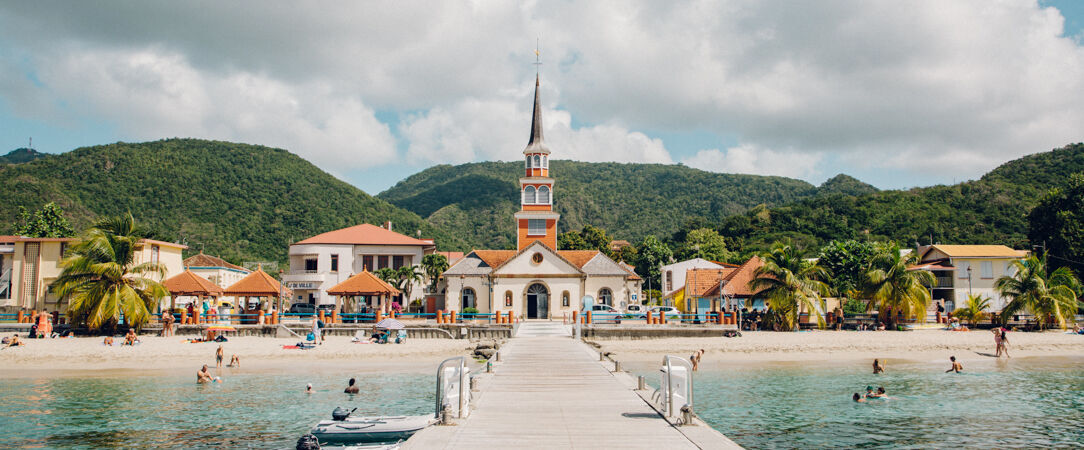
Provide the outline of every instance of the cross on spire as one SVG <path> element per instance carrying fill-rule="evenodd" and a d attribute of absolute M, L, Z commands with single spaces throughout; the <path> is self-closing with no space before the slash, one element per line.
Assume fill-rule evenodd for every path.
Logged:
<path fill-rule="evenodd" d="M 540 38 L 536 38 L 536 48 L 534 52 L 536 56 L 536 61 L 532 64 L 536 65 L 536 79 L 540 69 L 542 63 L 540 59 Z"/>

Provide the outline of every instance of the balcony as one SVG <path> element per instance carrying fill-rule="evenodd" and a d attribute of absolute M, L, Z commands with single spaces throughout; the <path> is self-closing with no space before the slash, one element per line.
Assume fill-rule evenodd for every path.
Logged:
<path fill-rule="evenodd" d="M 320 273 L 316 271 L 296 270 L 283 275 L 283 281 L 288 282 L 311 282 L 322 283 L 327 279 L 328 273 Z"/>
<path fill-rule="evenodd" d="M 946 288 L 950 289 L 954 287 L 954 279 L 950 275 L 946 277 L 936 277 L 935 279 L 934 288 Z"/>

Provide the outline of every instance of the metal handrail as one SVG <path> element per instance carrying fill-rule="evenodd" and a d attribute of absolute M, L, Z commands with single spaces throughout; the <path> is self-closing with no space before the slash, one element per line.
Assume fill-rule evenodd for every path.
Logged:
<path fill-rule="evenodd" d="M 444 404 L 444 394 L 443 389 L 444 373 L 444 369 L 447 363 L 454 361 L 458 361 L 458 366 L 456 372 L 456 376 L 461 377 L 465 366 L 465 356 L 459 356 L 446 359 L 439 364 L 437 370 L 437 377 L 435 418 L 439 420 Z M 459 388 L 460 409 L 459 414 L 461 418 L 463 413 L 464 387 L 462 381 L 459 381 Z"/>
<path fill-rule="evenodd" d="M 675 415 L 672 409 L 672 400 L 673 394 L 672 383 L 670 379 L 672 375 L 672 361 L 677 361 L 682 366 L 687 369 L 686 373 L 688 374 L 687 391 L 686 400 L 690 411 L 693 410 L 693 369 L 691 363 L 684 358 L 671 355 L 665 355 L 663 362 L 666 368 L 665 386 L 667 398 L 664 399 L 666 412 L 667 416 L 674 417 Z"/>

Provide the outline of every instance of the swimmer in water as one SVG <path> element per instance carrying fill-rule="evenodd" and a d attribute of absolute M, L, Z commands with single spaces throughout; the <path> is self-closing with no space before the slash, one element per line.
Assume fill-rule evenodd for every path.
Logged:
<path fill-rule="evenodd" d="M 955 356 L 951 356 L 950 361 L 952 362 L 952 366 L 948 371 L 947 369 L 946 373 L 951 372 L 960 373 L 963 369 L 962 370 L 962 365 L 958 362 L 956 360 Z"/>
<path fill-rule="evenodd" d="M 217 380 L 210 374 L 207 365 L 203 365 L 201 370 L 197 372 L 197 383 L 201 384 L 204 383 L 211 383 Z"/>
<path fill-rule="evenodd" d="M 875 359 L 873 363 L 873 373 L 876 374 L 883 373 L 884 371 L 884 366 L 880 363 L 879 359 Z"/>
<path fill-rule="evenodd" d="M 308 383 L 305 392 L 308 394 L 312 394 L 313 392 L 313 388 L 311 383 Z"/>
<path fill-rule="evenodd" d="M 348 386 L 344 391 L 344 393 L 352 394 L 356 394 L 360 391 L 359 390 L 358 386 L 355 385 L 356 381 L 354 378 L 350 378 L 348 382 Z"/>
<path fill-rule="evenodd" d="M 859 393 L 857 393 L 857 392 L 853 394 L 852 398 L 854 402 L 857 402 L 862 403 L 866 402 L 866 399 L 862 397 Z"/>
<path fill-rule="evenodd" d="M 884 387 L 879 387 L 876 393 L 871 393 L 867 394 L 867 397 L 872 398 L 883 398 L 887 397 L 886 392 Z"/>

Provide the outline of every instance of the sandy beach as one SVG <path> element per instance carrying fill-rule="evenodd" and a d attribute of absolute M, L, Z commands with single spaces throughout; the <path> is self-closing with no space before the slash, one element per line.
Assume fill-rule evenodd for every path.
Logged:
<path fill-rule="evenodd" d="M 186 343 L 182 337 L 157 337 L 141 336 L 142 342 L 135 346 L 104 346 L 101 338 L 70 338 L 35 340 L 25 340 L 27 345 L 0 350 L 0 376 L 54 376 L 140 372 L 146 373 L 188 371 L 195 372 L 203 363 L 215 367 L 215 353 L 220 343 Z M 240 357 L 242 369 L 257 371 L 302 371 L 317 368 L 342 368 L 361 372 L 384 371 L 408 372 L 433 370 L 444 358 L 469 354 L 474 345 L 465 340 L 444 340 L 440 339 L 410 340 L 401 344 L 353 344 L 348 337 L 332 336 L 322 345 L 310 350 L 282 349 L 283 345 L 293 345 L 299 340 L 258 337 L 233 337 L 223 344 L 226 364 L 234 353 Z"/>
<path fill-rule="evenodd" d="M 705 349 L 702 366 L 783 361 L 825 362 L 881 359 L 894 360 L 923 361 L 946 359 L 952 355 L 970 358 L 993 358 L 994 342 L 991 331 L 954 332 L 939 330 L 923 330 L 908 332 L 815 331 L 790 333 L 782 332 L 743 332 L 740 338 L 678 338 L 647 340 L 595 340 L 605 351 L 614 353 L 615 359 L 630 362 L 656 362 L 666 354 L 687 356 L 699 349 Z M 1038 356 L 1049 357 L 1084 357 L 1084 335 L 1070 335 L 1059 330 L 1039 333 L 1009 332 L 1009 353 L 1014 358 Z"/>

